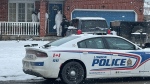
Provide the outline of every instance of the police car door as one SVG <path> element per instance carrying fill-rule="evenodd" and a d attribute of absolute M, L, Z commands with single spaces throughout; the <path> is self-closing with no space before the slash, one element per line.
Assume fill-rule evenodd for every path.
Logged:
<path fill-rule="evenodd" d="M 138 73 L 139 73 L 139 70 L 144 70 L 144 66 L 141 66 L 139 69 L 138 66 L 141 60 L 141 56 L 137 54 L 133 53 L 139 51 L 135 49 L 135 45 L 128 41 L 122 38 L 116 37 L 105 37 L 105 40 L 108 46 L 107 46 L 110 50 L 112 54 L 111 70 L 111 74 L 115 74 L 114 76 L 120 75 L 121 76 L 132 75 L 133 77 L 133 74 Z M 122 75 L 123 74 L 125 75 Z"/>
<path fill-rule="evenodd" d="M 86 67 L 87 71 L 87 77 L 98 77 L 102 76 L 102 77 L 110 75 L 110 70 L 108 69 L 112 67 L 111 66 L 109 63 L 111 60 L 111 55 L 109 53 L 111 52 L 107 49 L 106 49 L 103 41 L 102 38 L 98 37 L 99 38 L 93 38 L 84 40 L 78 43 L 78 46 L 81 52 L 82 52 L 81 55 L 81 59 L 84 63 Z"/>

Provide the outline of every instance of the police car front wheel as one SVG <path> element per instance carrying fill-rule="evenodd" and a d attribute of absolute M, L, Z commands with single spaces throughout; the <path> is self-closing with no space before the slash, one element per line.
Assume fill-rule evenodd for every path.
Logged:
<path fill-rule="evenodd" d="M 61 76 L 61 80 L 66 83 L 69 84 L 79 84 L 84 78 L 84 70 L 81 64 L 77 62 L 70 62 L 66 64 L 65 64 L 63 68 L 62 67 Z"/>

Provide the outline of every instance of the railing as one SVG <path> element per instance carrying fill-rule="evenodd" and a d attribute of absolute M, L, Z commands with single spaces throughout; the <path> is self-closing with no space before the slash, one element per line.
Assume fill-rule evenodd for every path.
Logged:
<path fill-rule="evenodd" d="M 3 35 L 39 35 L 38 30 L 39 26 L 39 22 L 0 22 L 0 34 Z"/>

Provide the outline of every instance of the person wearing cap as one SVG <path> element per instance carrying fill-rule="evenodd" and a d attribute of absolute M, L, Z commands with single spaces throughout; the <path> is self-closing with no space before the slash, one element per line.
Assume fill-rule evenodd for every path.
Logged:
<path fill-rule="evenodd" d="M 63 20 L 61 24 L 62 28 L 62 32 L 61 35 L 62 37 L 66 36 L 66 33 L 68 29 L 69 25 L 69 21 L 67 20 L 65 15 L 63 15 Z"/>

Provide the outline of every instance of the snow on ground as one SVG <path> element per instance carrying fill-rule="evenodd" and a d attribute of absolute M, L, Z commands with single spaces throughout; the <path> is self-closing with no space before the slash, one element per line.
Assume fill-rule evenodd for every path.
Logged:
<path fill-rule="evenodd" d="M 37 44 L 42 45 L 46 43 L 48 43 L 48 41 L 18 41 L 20 42 L 16 41 L 0 41 L 0 81 L 16 80 L 20 80 L 35 79 L 42 79 L 42 78 L 34 76 L 29 75 L 24 73 L 22 70 L 22 59 L 24 58 L 25 54 L 25 50 L 24 45 L 29 44 Z"/>

